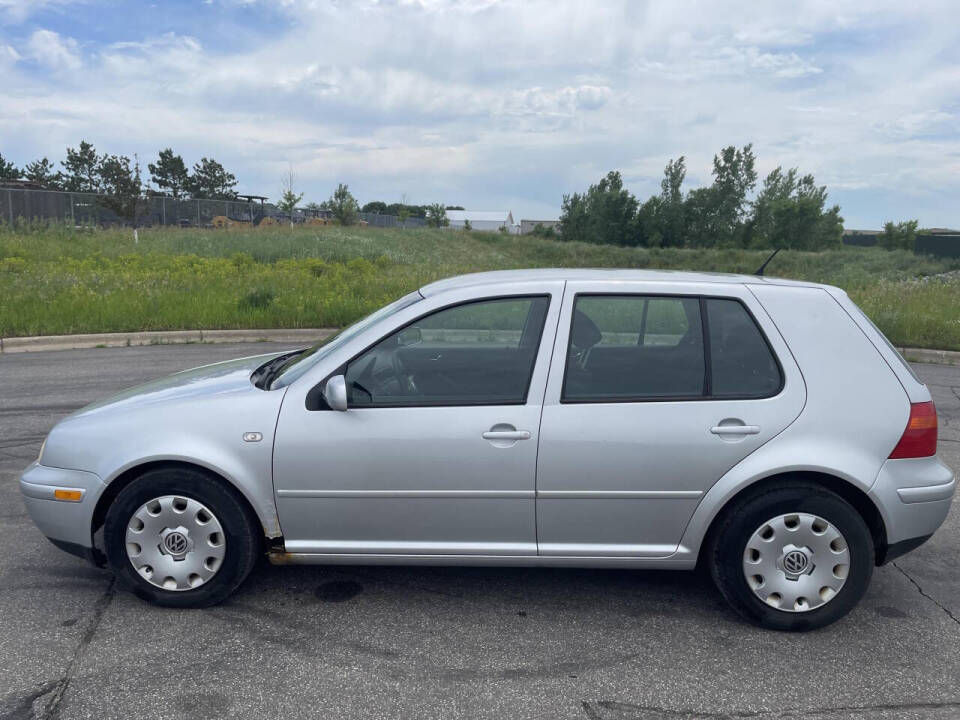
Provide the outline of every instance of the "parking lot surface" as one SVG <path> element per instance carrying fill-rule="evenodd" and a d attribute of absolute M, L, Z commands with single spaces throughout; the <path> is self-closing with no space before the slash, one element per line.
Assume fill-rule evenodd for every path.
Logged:
<path fill-rule="evenodd" d="M 3 355 L 0 359 L 0 720 L 36 717 L 83 718 L 496 718 L 664 719 L 669 718 L 960 718 L 960 510 L 957 502 L 939 534 L 917 551 L 877 570 L 863 603 L 841 622 L 813 634 L 785 635 L 756 629 L 737 619 L 705 577 L 692 573 L 607 570 L 387 567 L 273 567 L 263 562 L 239 592 L 222 606 L 200 612 L 156 609 L 115 588 L 110 575 L 56 549 L 33 526 L 18 495 L 17 474 L 36 457 L 45 434 L 59 418 L 101 396 L 152 378 L 197 365 L 285 348 L 261 344 L 160 346 Z M 940 455 L 954 469 L 960 468 L 960 367 L 916 365 L 917 372 L 930 386 L 940 414 Z"/>

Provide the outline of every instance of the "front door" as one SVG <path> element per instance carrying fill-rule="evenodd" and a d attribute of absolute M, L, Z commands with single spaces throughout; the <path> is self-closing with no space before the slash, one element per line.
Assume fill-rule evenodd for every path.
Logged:
<path fill-rule="evenodd" d="M 539 420 L 563 283 L 550 283 L 537 295 L 489 297 L 437 309 L 390 333 L 341 367 L 348 390 L 348 411 L 309 410 L 300 403 L 284 401 L 276 434 L 274 468 L 279 516 L 288 552 L 430 555 L 536 555 L 535 481 Z"/>
<path fill-rule="evenodd" d="M 567 286 L 541 424 L 537 490 L 538 551 L 543 555 L 660 557 L 673 553 L 691 516 L 704 493 L 733 466 L 785 428 L 799 415 L 806 396 L 801 376 L 772 323 L 751 293 L 742 285 L 721 286 L 724 292 L 707 295 L 699 284 L 621 283 L 611 295 L 609 285 L 571 281 Z"/>

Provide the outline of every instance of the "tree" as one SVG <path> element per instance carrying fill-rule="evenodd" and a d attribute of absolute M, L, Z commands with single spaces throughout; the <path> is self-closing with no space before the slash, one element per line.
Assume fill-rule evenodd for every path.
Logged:
<path fill-rule="evenodd" d="M 143 190 L 139 162 L 135 160 L 132 166 L 129 157 L 113 155 L 103 155 L 97 168 L 100 179 L 100 188 L 104 196 L 97 201 L 136 227 L 139 219 L 146 211 L 146 204 L 142 198 Z"/>
<path fill-rule="evenodd" d="M 446 205 L 445 210 L 459 211 L 463 211 L 466 209 L 462 206 L 447 206 Z"/>
<path fill-rule="evenodd" d="M 427 206 L 426 221 L 427 226 L 437 228 L 449 226 L 449 220 L 446 214 L 446 209 L 442 203 L 435 203 Z"/>
<path fill-rule="evenodd" d="M 342 225 L 352 225 L 356 223 L 358 219 L 359 207 L 357 201 L 350 192 L 347 185 L 340 183 L 329 200 L 326 202 L 327 209 L 331 210 L 335 219 Z"/>
<path fill-rule="evenodd" d="M 465 218 L 464 221 L 463 230 L 468 232 L 473 230 L 472 229 L 472 225 L 470 222 L 470 220 Z"/>
<path fill-rule="evenodd" d="M 199 199 L 231 199 L 236 196 L 233 190 L 237 183 L 236 177 L 231 173 L 227 172 L 220 163 L 211 158 L 203 157 L 199 163 L 194 163 L 193 172 L 189 179 L 189 190 L 192 197 Z"/>
<path fill-rule="evenodd" d="M 375 214 L 387 214 L 387 204 L 381 201 L 372 201 L 367 203 L 362 207 L 361 212 Z"/>
<path fill-rule="evenodd" d="M 818 250 L 839 246 L 842 241 L 842 219 L 839 214 L 840 208 L 836 205 L 825 211 L 827 192 L 825 186 L 817 186 L 812 175 L 799 176 L 798 170 L 793 168 L 785 172 L 779 166 L 765 178 L 761 189 L 753 203 L 753 212 L 745 227 L 746 242 L 753 247 L 781 248 Z"/>
<path fill-rule="evenodd" d="M 686 174 L 685 157 L 681 156 L 676 160 L 669 160 L 664 171 L 664 177 L 661 183 L 660 202 L 657 207 L 657 225 L 656 229 L 660 238 L 658 245 L 677 247 L 684 245 L 686 241 L 686 219 L 682 187 Z"/>
<path fill-rule="evenodd" d="M 891 222 L 886 222 L 883 231 L 878 237 L 878 244 L 887 250 L 902 249 L 914 251 L 918 224 L 918 220 L 911 220 L 897 223 Z"/>
<path fill-rule="evenodd" d="M 661 182 L 661 193 L 657 196 L 652 196 L 640 206 L 636 220 L 637 244 L 649 246 L 666 246 L 681 247 L 687 242 L 687 214 L 682 188 L 686 173 L 685 158 L 682 156 L 675 160 L 669 160 L 664 171 L 664 177 Z"/>
<path fill-rule="evenodd" d="M 19 179 L 20 173 L 13 162 L 8 161 L 3 158 L 2 154 L 0 154 L 0 179 Z"/>
<path fill-rule="evenodd" d="M 171 148 L 167 148 L 159 152 L 158 162 L 148 164 L 148 169 L 155 184 L 161 189 L 169 193 L 175 199 L 181 197 L 187 190 L 190 182 L 189 173 L 180 154 L 175 156 Z"/>
<path fill-rule="evenodd" d="M 30 162 L 25 166 L 23 175 L 28 181 L 40 184 L 51 190 L 59 190 L 62 186 L 62 175 L 58 172 L 54 172 L 54 165 L 46 157 Z"/>
<path fill-rule="evenodd" d="M 747 209 L 747 196 L 756 185 L 755 157 L 752 150 L 752 144 L 747 144 L 740 150 L 731 145 L 723 149 L 713 160 L 713 184 L 708 188 L 700 188 L 689 193 L 685 205 L 689 212 L 688 237 L 691 244 L 702 247 L 735 245 L 742 240 L 740 236 Z"/>
<path fill-rule="evenodd" d="M 554 227 L 550 226 L 546 227 L 541 223 L 537 223 L 532 230 L 530 234 L 536 237 L 539 237 L 551 239 L 555 239 L 557 235 Z"/>
<path fill-rule="evenodd" d="M 297 206 L 303 198 L 303 193 L 296 194 L 294 188 L 296 177 L 291 164 L 287 174 L 282 181 L 282 193 L 281 198 L 277 203 L 277 207 L 283 212 L 290 215 L 290 224 L 293 228 L 293 214 Z"/>
<path fill-rule="evenodd" d="M 96 193 L 100 191 L 100 168 L 101 160 L 92 144 L 85 141 L 81 141 L 78 149 L 68 147 L 66 159 L 61 164 L 64 168 L 64 189 L 73 192 L 79 192 Z"/>
<path fill-rule="evenodd" d="M 599 244 L 635 245 L 637 241 L 636 217 L 638 206 L 637 199 L 623 185 L 621 174 L 617 171 L 610 171 L 599 183 L 590 186 L 585 194 L 564 195 L 560 223 L 560 233 L 563 240 L 580 241 Z"/>

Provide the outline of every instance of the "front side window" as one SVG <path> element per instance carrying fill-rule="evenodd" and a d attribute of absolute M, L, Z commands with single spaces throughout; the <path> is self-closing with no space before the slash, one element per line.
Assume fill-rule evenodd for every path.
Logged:
<path fill-rule="evenodd" d="M 699 298 L 652 296 L 586 296 L 575 298 L 562 400 L 577 402 L 593 402 L 693 397 L 704 395 L 706 376 Z"/>
<path fill-rule="evenodd" d="M 521 404 L 525 402 L 549 303 L 548 296 L 502 298 L 473 302 L 446 308 L 421 318 L 388 336 L 349 363 L 345 373 L 349 406 L 355 407 L 435 406 Z"/>

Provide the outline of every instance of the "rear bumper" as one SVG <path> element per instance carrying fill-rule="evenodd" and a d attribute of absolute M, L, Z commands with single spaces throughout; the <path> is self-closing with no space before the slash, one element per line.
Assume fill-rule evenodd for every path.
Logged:
<path fill-rule="evenodd" d="M 39 530 L 61 549 L 92 560 L 94 556 L 91 532 L 93 512 L 104 485 L 98 476 L 88 472 L 48 467 L 34 462 L 21 474 L 20 487 L 26 509 Z M 56 500 L 54 494 L 56 489 L 77 490 L 82 491 L 82 499 L 77 502 Z"/>
<path fill-rule="evenodd" d="M 939 528 L 948 514 L 957 483 L 952 470 L 934 456 L 925 458 L 887 460 L 882 467 L 875 483 L 869 494 L 879 509 L 884 520 L 888 546 L 883 561 L 888 561 L 919 546 Z"/>

